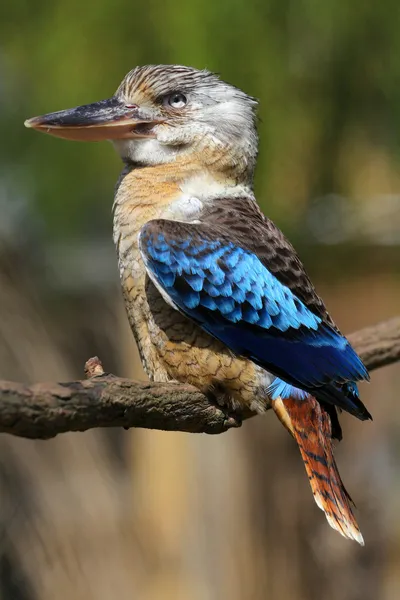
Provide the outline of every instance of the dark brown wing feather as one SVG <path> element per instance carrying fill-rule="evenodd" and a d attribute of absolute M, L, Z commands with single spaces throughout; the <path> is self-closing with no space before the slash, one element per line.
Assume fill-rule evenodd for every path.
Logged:
<path fill-rule="evenodd" d="M 240 246 L 257 255 L 260 260 L 277 278 L 280 282 L 288 287 L 311 311 L 336 328 L 335 324 L 328 313 L 322 300 L 318 295 L 303 265 L 294 248 L 272 221 L 263 214 L 255 201 L 250 198 L 243 197 L 237 198 L 218 199 L 213 205 L 207 206 L 200 218 L 203 223 L 210 223 L 215 231 L 220 229 L 222 233 L 229 234 L 229 238 Z"/>

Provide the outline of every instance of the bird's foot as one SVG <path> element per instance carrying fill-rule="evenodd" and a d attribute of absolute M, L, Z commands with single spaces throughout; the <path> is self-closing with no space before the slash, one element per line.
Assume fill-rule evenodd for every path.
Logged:
<path fill-rule="evenodd" d="M 243 419 L 243 412 L 240 408 L 233 406 L 231 396 L 217 386 L 213 386 L 213 389 L 209 390 L 207 394 L 211 401 L 217 409 L 223 413 L 225 417 L 223 424 L 224 431 L 228 430 L 228 429 L 241 427 Z"/>
<path fill-rule="evenodd" d="M 225 429 L 228 429 L 241 427 L 243 420 L 242 414 L 238 412 L 230 411 L 226 411 L 222 409 L 225 414 L 224 424 L 223 424 Z"/>

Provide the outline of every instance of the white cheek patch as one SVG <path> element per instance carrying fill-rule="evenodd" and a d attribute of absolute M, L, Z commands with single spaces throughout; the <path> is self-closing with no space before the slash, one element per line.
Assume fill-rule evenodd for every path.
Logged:
<path fill-rule="evenodd" d="M 243 123 L 248 119 L 250 115 L 244 110 L 243 106 L 236 101 L 232 100 L 228 100 L 220 103 L 213 108 L 213 113 L 218 116 L 219 114 L 224 115 L 227 119 Z"/>

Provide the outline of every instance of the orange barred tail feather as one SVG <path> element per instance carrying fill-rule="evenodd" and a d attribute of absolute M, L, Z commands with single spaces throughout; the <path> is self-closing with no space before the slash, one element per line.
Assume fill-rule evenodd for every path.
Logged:
<path fill-rule="evenodd" d="M 297 441 L 303 460 L 315 500 L 319 508 L 323 510 L 330 525 L 346 538 L 352 539 L 364 546 L 364 541 L 352 511 L 352 501 L 343 484 L 333 454 L 332 427 L 331 419 L 328 413 L 315 398 L 310 395 L 304 400 L 290 398 L 286 399 L 278 398 L 272 401 L 272 406 L 279 419 Z"/>

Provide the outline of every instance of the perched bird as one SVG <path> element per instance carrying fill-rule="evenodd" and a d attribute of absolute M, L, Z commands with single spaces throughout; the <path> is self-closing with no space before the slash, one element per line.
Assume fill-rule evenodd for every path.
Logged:
<path fill-rule="evenodd" d="M 316 292 L 296 252 L 278 228 L 259 210 L 252 188 L 258 148 L 255 99 L 209 72 L 178 65 L 139 66 L 128 73 L 111 99 L 30 119 L 25 126 L 70 140 L 111 140 L 125 164 L 116 189 L 114 204 L 114 239 L 117 249 L 123 293 L 129 319 L 146 372 L 152 380 L 163 382 L 174 380 L 190 383 L 211 396 L 229 411 L 254 410 L 261 413 L 271 407 L 298 444 L 317 505 L 324 511 L 330 525 L 345 537 L 364 543 L 352 511 L 352 502 L 342 482 L 333 455 L 333 439 L 342 439 L 336 409 L 342 409 L 363 420 L 372 418 L 359 398 L 356 381 L 369 379 L 367 370 L 345 337 L 339 331 Z"/>

